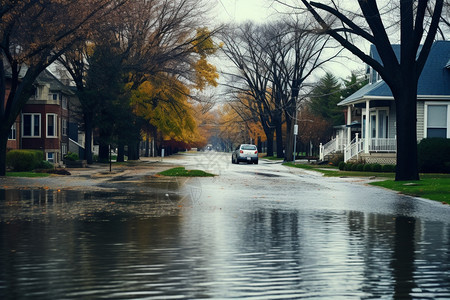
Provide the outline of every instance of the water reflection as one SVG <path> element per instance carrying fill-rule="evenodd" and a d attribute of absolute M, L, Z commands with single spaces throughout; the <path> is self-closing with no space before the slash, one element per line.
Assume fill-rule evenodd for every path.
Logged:
<path fill-rule="evenodd" d="M 84 193 L 39 190 L 41 191 L 2 191 L 0 205 L 0 294 L 3 299 L 41 298 L 46 299 L 76 298 L 141 299 L 189 299 L 212 298 L 287 299 L 303 298 L 342 299 L 389 298 L 409 299 L 420 298 L 450 298 L 450 232 L 448 223 L 420 220 L 406 216 L 369 213 L 354 211 L 283 209 L 227 210 L 186 203 L 186 199 L 153 198 L 146 195 Z"/>

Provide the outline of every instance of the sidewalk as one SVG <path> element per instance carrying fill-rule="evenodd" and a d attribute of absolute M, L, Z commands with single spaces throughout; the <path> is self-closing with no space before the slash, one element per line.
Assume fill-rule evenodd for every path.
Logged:
<path fill-rule="evenodd" d="M 176 157 L 173 156 L 162 161 L 160 157 L 143 157 L 136 161 L 131 161 L 124 164 L 119 164 L 113 163 L 110 170 L 110 164 L 106 163 L 97 163 L 90 165 L 86 168 L 66 168 L 72 175 L 57 175 L 53 174 L 47 177 L 37 177 L 33 178 L 25 177 L 0 177 L 0 189 L 45 189 L 60 190 L 65 189 L 102 190 L 107 190 L 116 189 L 118 182 L 132 180 L 136 182 L 147 180 L 158 173 L 172 167 L 176 162 Z"/>

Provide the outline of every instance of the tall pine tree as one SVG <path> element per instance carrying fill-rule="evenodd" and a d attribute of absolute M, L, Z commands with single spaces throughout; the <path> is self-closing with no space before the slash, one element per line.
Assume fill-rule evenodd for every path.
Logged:
<path fill-rule="evenodd" d="M 344 115 L 341 107 L 337 107 L 337 103 L 341 101 L 341 85 L 336 77 L 329 73 L 325 73 L 327 74 L 323 77 L 322 77 L 313 89 L 310 99 L 309 107 L 311 111 L 314 115 L 319 116 L 328 121 L 332 125 L 340 125 L 344 124 Z"/>

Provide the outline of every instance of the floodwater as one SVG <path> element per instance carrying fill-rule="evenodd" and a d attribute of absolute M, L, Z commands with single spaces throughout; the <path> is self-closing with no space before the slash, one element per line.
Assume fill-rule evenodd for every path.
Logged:
<path fill-rule="evenodd" d="M 167 183 L 145 183 L 135 191 L 99 192 L 40 190 L 1 190 L 0 195 L 0 299 L 331 299 L 450 299 L 450 208 L 439 203 L 403 196 L 347 179 L 321 177 L 315 174 L 262 162 L 258 165 L 231 165 L 229 156 L 217 155 L 204 162 L 189 156 L 185 163 L 220 173 L 218 177 L 186 180 Z"/>

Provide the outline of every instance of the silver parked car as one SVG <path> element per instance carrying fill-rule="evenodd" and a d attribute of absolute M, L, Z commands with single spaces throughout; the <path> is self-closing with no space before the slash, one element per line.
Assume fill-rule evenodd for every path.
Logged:
<path fill-rule="evenodd" d="M 232 154 L 232 163 L 237 164 L 240 162 L 244 162 L 258 164 L 258 151 L 256 146 L 251 144 L 241 144 L 240 146 L 236 148 L 234 152 Z"/>

